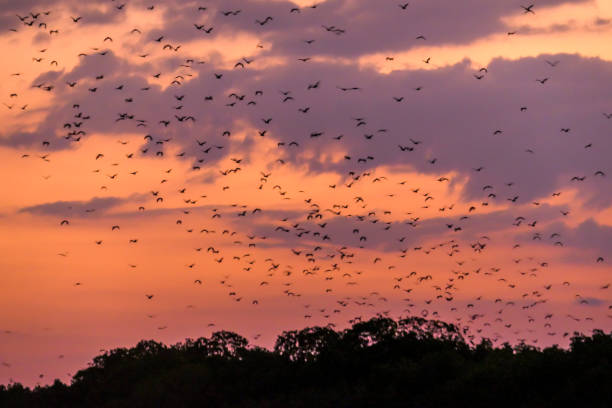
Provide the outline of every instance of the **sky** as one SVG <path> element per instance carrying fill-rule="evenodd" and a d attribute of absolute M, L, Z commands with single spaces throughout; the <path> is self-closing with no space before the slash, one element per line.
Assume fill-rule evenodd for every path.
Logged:
<path fill-rule="evenodd" d="M 256 345 L 271 347 L 280 332 L 315 325 L 343 328 L 360 319 L 417 315 L 459 324 L 470 343 L 487 336 L 497 344 L 568 345 L 572 334 L 612 329 L 612 161 L 612 3 L 606 0 L 465 0 L 413 0 L 409 2 L 352 0 L 301 1 L 28 0 L 0 3 L 0 48 L 4 50 L 0 73 L 0 171 L 3 175 L 0 202 L 0 383 L 49 384 L 55 377 L 67 382 L 98 353 L 150 338 L 170 344 L 222 330 L 238 331 Z"/>

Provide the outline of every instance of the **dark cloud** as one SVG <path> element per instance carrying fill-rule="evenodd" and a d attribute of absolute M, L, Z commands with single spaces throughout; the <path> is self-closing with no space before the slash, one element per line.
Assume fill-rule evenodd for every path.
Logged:
<path fill-rule="evenodd" d="M 594 307 L 598 307 L 606 304 L 606 301 L 597 298 L 591 297 L 586 297 L 584 298 L 580 297 L 582 298 L 577 298 L 574 302 L 575 304 L 583 306 Z"/>
<path fill-rule="evenodd" d="M 97 197 L 87 201 L 59 201 L 50 203 L 46 203 L 22 208 L 18 211 L 37 215 L 70 217 L 77 217 L 94 216 L 97 214 L 102 214 L 126 201 L 124 198 L 112 197 L 101 198 Z"/>
<path fill-rule="evenodd" d="M 213 38 L 220 33 L 247 33 L 257 36 L 270 45 L 269 55 L 300 56 L 327 55 L 353 57 L 370 53 L 402 51 L 425 44 L 430 45 L 464 44 L 493 33 L 511 30 L 516 28 L 505 26 L 501 18 L 519 13 L 523 10 L 514 3 L 479 0 L 460 1 L 436 0 L 410 2 L 410 6 L 403 10 L 398 6 L 398 1 L 381 1 L 374 9 L 369 1 L 339 0 L 330 0 L 320 3 L 316 8 L 304 7 L 298 14 L 289 11 L 297 5 L 288 1 L 265 2 L 250 0 L 228 0 L 221 3 L 208 3 L 206 11 L 197 11 L 198 4 L 191 3 L 179 4 L 167 10 L 164 17 L 165 27 L 149 34 L 148 40 L 162 34 L 175 41 L 192 40 L 195 34 L 207 38 Z M 536 8 L 583 2 L 588 0 L 539 0 Z M 208 36 L 196 30 L 192 23 L 205 24 L 206 28 L 215 27 Z M 339 28 L 345 31 L 341 36 L 328 31 L 323 26 Z M 238 15 L 223 16 L 223 11 L 242 10 Z M 255 21 L 262 21 L 269 16 L 274 19 L 262 26 Z M 316 40 L 313 44 L 307 45 L 304 40 Z M 424 35 L 426 40 L 416 40 L 418 35 Z"/>
<path fill-rule="evenodd" d="M 323 208 L 319 213 L 324 217 L 315 221 L 307 218 L 310 211 L 296 211 L 271 217 L 268 210 L 263 217 L 256 218 L 229 219 L 237 227 L 246 228 L 258 235 L 268 235 L 272 240 L 263 245 L 275 247 L 311 247 L 322 245 L 337 248 L 344 246 L 351 248 L 362 248 L 386 252 L 415 251 L 415 247 L 421 247 L 425 250 L 448 246 L 450 242 L 459 243 L 462 252 L 473 252 L 472 244 L 479 242 L 487 247 L 505 245 L 509 250 L 515 242 L 529 243 L 534 232 L 539 230 L 526 225 L 537 218 L 541 225 L 546 225 L 555 220 L 558 214 L 558 208 L 544 205 L 543 208 L 523 208 L 517 214 L 503 210 L 480 214 L 471 212 L 469 216 L 464 216 L 465 212 L 460 212 L 454 215 L 441 213 L 430 217 L 419 217 L 415 222 L 415 217 L 405 216 L 401 219 L 384 220 L 392 214 L 385 215 L 381 209 L 360 210 L 353 207 L 343 210 L 342 215 L 336 215 Z M 514 225 L 516 218 L 519 214 L 528 220 L 518 226 Z M 552 241 L 544 239 L 548 245 L 552 245 Z M 288 221 L 280 221 L 285 217 L 289 217 Z M 279 227 L 290 230 L 287 233 Z M 322 239 L 327 235 L 329 240 Z M 462 211 L 458 207 L 454 211 Z"/>
<path fill-rule="evenodd" d="M 541 215 L 537 217 L 530 217 L 519 226 L 516 233 L 511 233 L 513 241 L 524 247 L 533 247 L 545 250 L 546 256 L 553 257 L 558 261 L 566 264 L 596 266 L 607 268 L 612 258 L 612 227 L 597 222 L 590 218 L 574 226 L 554 218 L 554 213 L 542 221 Z M 531 227 L 527 225 L 538 220 L 538 225 Z M 597 261 L 601 257 L 603 261 Z"/>
<path fill-rule="evenodd" d="M 303 150 L 315 151 L 315 159 L 334 150 L 352 158 L 338 163 L 307 159 L 311 171 L 335 170 L 341 172 L 358 171 L 385 164 L 412 165 L 416 170 L 434 175 L 455 171 L 469 177 L 464 197 L 471 199 L 486 197 L 482 189 L 487 184 L 493 185 L 500 201 L 518 194 L 520 203 L 549 195 L 557 189 L 575 186 L 585 190 L 586 197 L 593 206 L 605 206 L 611 198 L 600 194 L 607 178 L 593 175 L 599 170 L 608 172 L 606 153 L 611 146 L 607 133 L 609 123 L 601 113 L 605 108 L 609 88 L 600 84 L 612 71 L 612 65 L 600 60 L 568 55 L 544 55 L 537 58 L 527 58 L 516 61 L 494 60 L 488 68 L 489 72 L 481 81 L 476 80 L 467 61 L 453 66 L 432 71 L 404 71 L 383 75 L 372 71 L 328 64 L 298 64 L 269 70 L 256 86 L 271 88 L 275 101 L 266 100 L 275 118 L 267 128 L 272 136 L 286 143 L 283 154 L 293 161 L 304 162 Z M 291 90 L 295 100 L 282 104 L 282 96 L 273 90 Z M 361 90 L 343 93 L 337 87 L 358 86 Z M 569 182 L 573 176 L 586 176 L 586 182 Z M 354 118 L 363 117 L 368 124 L 358 127 Z M 554 69 L 546 64 L 547 60 L 562 62 Z M 308 85 L 320 81 L 319 89 L 307 90 Z M 401 151 L 399 145 L 415 148 L 413 152 Z M 298 108 L 311 107 L 308 114 L 298 113 Z M 286 147 L 290 141 L 299 142 L 299 148 Z M 357 160 L 369 156 L 375 159 L 357 164 Z M 322 137 L 310 138 L 312 132 L 324 132 Z M 331 139 L 340 134 L 345 136 L 340 142 Z M 535 80 L 549 77 L 543 86 Z M 405 97 L 401 103 L 394 102 L 393 97 Z M 255 124 L 259 119 L 252 113 L 250 119 Z M 503 187 L 507 182 L 515 182 L 512 188 Z M 429 164 L 428 159 L 437 158 L 436 164 Z M 561 132 L 561 128 L 571 128 L 568 133 Z M 485 170 L 478 172 L 472 170 L 483 166 Z M 526 106 L 528 111 L 520 112 L 521 106 Z M 503 133 L 493 135 L 498 128 Z M 368 141 L 364 135 L 374 135 Z"/>
<path fill-rule="evenodd" d="M 59 30 L 61 34 L 64 29 L 74 24 L 70 18 L 61 14 L 66 9 L 72 17 L 82 16 L 78 23 L 82 26 L 93 24 L 106 24 L 119 22 L 125 15 L 124 10 L 116 9 L 117 4 L 104 0 L 96 0 L 84 2 L 76 0 L 64 0 L 60 2 L 52 0 L 21 0 L 14 2 L 6 2 L 0 3 L 0 30 L 15 29 L 19 31 L 36 30 L 49 36 L 49 30 Z M 19 17 L 24 18 L 23 22 Z M 33 21 L 32 25 L 27 24 Z M 64 18 L 60 21 L 60 16 Z"/>
<path fill-rule="evenodd" d="M 580 249 L 589 253 L 585 255 L 595 263 L 596 257 L 601 256 L 609 259 L 612 255 L 612 227 L 607 225 L 600 224 L 593 219 L 589 218 L 573 228 L 565 224 L 557 222 L 549 226 L 543 231 L 542 236 L 546 239 L 550 239 L 551 234 L 558 234 L 558 237 L 554 240 L 562 242 L 564 246 Z M 594 258 L 592 254 L 596 254 Z"/>
<path fill-rule="evenodd" d="M 185 151 L 190 160 L 211 164 L 231 153 L 249 154 L 262 137 L 255 132 L 242 142 L 222 134 L 226 130 L 233 134 L 252 126 L 284 145 L 279 147 L 278 155 L 287 161 L 308 166 L 313 171 L 358 172 L 382 165 L 407 165 L 436 177 L 444 173 L 456 172 L 469 181 L 463 193 L 465 199 L 484 199 L 493 190 L 500 202 L 518 196 L 517 202 L 522 203 L 548 196 L 559 189 L 578 188 L 584 201 L 596 209 L 609 205 L 611 196 L 602 193 L 609 184 L 607 176 L 595 175 L 599 171 L 610 174 L 607 152 L 612 146 L 608 133 L 610 122 L 600 113 L 608 108 L 608 97 L 612 89 L 605 80 L 612 74 L 612 63 L 570 55 L 545 55 L 513 61 L 494 59 L 482 80 L 476 80 L 469 61 L 434 70 L 397 71 L 386 75 L 371 70 L 329 63 L 293 63 L 253 72 L 241 69 L 220 70 L 212 64 L 190 64 L 177 83 L 165 89 L 144 80 L 156 68 L 146 63 L 135 66 L 109 54 L 88 56 L 71 72 L 64 73 L 57 81 L 56 99 L 64 102 L 55 105 L 39 129 L 30 134 L 16 133 L 3 140 L 6 145 L 23 145 L 34 142 L 38 135 L 57 135 L 52 147 L 61 148 L 73 143 L 61 137 L 67 132 L 60 127 L 74 116 L 74 103 L 92 119 L 83 127 L 89 132 L 141 131 L 154 137 L 148 144 L 153 153 L 165 147 L 157 141 L 169 139 Z M 331 162 L 320 159 L 331 151 L 351 159 Z M 78 81 L 75 90 L 62 84 L 66 81 Z M 117 121 L 122 113 L 131 115 L 134 119 Z M 338 87 L 353 87 L 360 90 L 343 92 Z M 192 116 L 196 121 L 178 121 L 180 117 Z M 284 103 L 281 91 L 294 99 Z M 494 189 L 483 192 L 484 185 L 492 185 Z M 262 118 L 273 118 L 269 125 L 263 123 Z M 571 181 L 573 177 L 585 177 L 585 181 Z M 400 146 L 409 147 L 415 151 L 401 151 Z M 174 77 L 166 74 L 164 79 L 170 83 Z M 554 68 L 547 61 L 560 61 Z M 364 118 L 362 127 L 354 118 Z M 96 75 L 105 75 L 103 80 L 95 80 Z M 242 100 L 228 96 L 235 92 Z M 393 97 L 404 98 L 401 103 L 394 101 Z M 196 139 L 207 143 L 198 147 Z M 536 80 L 549 78 L 543 85 Z M 125 87 L 120 91 L 114 89 L 120 84 Z M 159 123 L 164 120 L 170 121 L 168 126 Z M 342 141 L 332 138 L 342 134 Z M 300 114 L 298 108 L 310 110 Z M 214 74 L 224 74 L 220 80 Z"/>
<path fill-rule="evenodd" d="M 34 80 L 33 84 L 53 85 L 52 95 L 56 101 L 47 113 L 47 119 L 41 122 L 38 129 L 27 133 L 18 130 L 2 139 L 0 143 L 11 146 L 39 146 L 44 141 L 50 141 L 49 150 L 64 149 L 73 146 L 80 135 L 84 140 L 92 133 L 137 132 L 143 135 L 143 149 L 150 149 L 149 155 L 153 156 L 158 152 L 163 152 L 168 144 L 180 144 L 187 150 L 186 155 L 202 168 L 230 154 L 235 150 L 249 151 L 255 139 L 240 141 L 230 137 L 241 130 L 241 125 L 233 125 L 244 120 L 244 114 L 225 105 L 234 101 L 228 96 L 233 86 L 233 76 L 238 75 L 236 71 L 227 71 L 209 66 L 201 67 L 199 72 L 186 70 L 177 76 L 165 74 L 162 78 L 169 83 L 176 79 L 176 83 L 164 89 L 159 85 L 149 83 L 148 79 L 158 72 L 158 67 L 151 63 L 131 64 L 115 55 L 111 50 L 102 56 L 100 52 L 81 57 L 81 62 L 70 72 L 52 72 L 44 73 Z M 224 81 L 215 80 L 214 73 L 224 74 Z M 180 117 L 193 117 L 194 121 L 181 121 Z M 208 95 L 214 95 L 214 100 L 207 102 L 204 97 Z M 81 131 L 85 134 L 69 136 L 72 131 Z M 74 88 L 68 87 L 67 82 L 77 83 Z M 78 128 L 73 127 L 74 122 L 83 122 Z M 144 140 L 145 135 L 151 135 L 152 140 Z M 207 143 L 200 147 L 195 140 Z M 225 130 L 230 131 L 230 136 L 222 135 Z M 254 100 L 254 93 L 250 93 L 250 100 Z M 198 163 L 195 159 L 205 160 Z M 75 119 L 79 113 L 83 116 Z"/>

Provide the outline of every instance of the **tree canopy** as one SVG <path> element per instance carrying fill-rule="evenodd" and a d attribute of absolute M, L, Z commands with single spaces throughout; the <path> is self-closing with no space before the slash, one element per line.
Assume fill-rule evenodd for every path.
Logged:
<path fill-rule="evenodd" d="M 249 345 L 248 340 L 234 332 L 220 331 L 207 338 L 189 339 L 171 346 L 150 340 L 143 340 L 134 347 L 110 350 L 94 358 L 88 367 L 77 372 L 69 385 L 56 380 L 52 385 L 29 388 L 17 383 L 0 386 L 0 407 L 188 407 L 197 406 L 226 407 L 462 407 L 552 407 L 569 406 L 612 407 L 612 334 L 595 330 L 591 336 L 575 334 L 568 349 L 553 347 L 541 349 L 526 345 L 494 347 L 487 338 L 475 345 L 467 344 L 457 327 L 443 322 L 415 317 L 400 320 L 378 317 L 367 321 L 360 321 L 345 330 L 336 330 L 331 327 L 313 327 L 285 332 L 278 336 L 273 351 Z"/>

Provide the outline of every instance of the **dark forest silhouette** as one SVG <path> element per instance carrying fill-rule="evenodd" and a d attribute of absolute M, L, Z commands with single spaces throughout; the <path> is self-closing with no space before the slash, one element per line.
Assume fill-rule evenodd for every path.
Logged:
<path fill-rule="evenodd" d="M 612 334 L 596 331 L 590 336 L 575 333 L 567 350 L 554 346 L 542 350 L 528 345 L 494 347 L 486 338 L 474 346 L 466 342 L 458 327 L 443 322 L 413 317 L 400 320 L 379 317 L 355 324 L 342 332 L 329 327 L 315 327 L 285 332 L 279 336 L 273 351 L 250 345 L 244 337 L 228 331 L 215 332 L 210 338 L 189 339 L 170 347 L 152 340 L 142 341 L 132 348 L 118 348 L 95 357 L 88 368 L 79 371 L 68 386 L 57 380 L 53 385 L 31 389 L 17 383 L 0 387 L 0 407 L 251 407 L 458 407 L 558 407 L 565 406 L 612 407 Z"/>

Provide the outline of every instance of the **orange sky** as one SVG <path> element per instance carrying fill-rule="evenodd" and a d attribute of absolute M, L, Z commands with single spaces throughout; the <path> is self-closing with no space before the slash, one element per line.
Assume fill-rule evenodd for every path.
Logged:
<path fill-rule="evenodd" d="M 541 345 L 568 344 L 564 333 L 612 328 L 610 284 L 612 250 L 604 241 L 612 237 L 612 206 L 608 178 L 592 175 L 606 161 L 584 156 L 587 142 L 608 158 L 610 122 L 601 113 L 612 112 L 612 102 L 598 96 L 596 84 L 582 82 L 581 68 L 612 72 L 612 55 L 607 40 L 612 35 L 612 5 L 602 0 L 584 2 L 547 1 L 534 15 L 525 15 L 517 3 L 516 11 L 487 17 L 501 22 L 500 28 L 462 41 L 436 41 L 437 19 L 431 21 L 432 43 L 416 45 L 411 33 L 404 46 L 391 46 L 381 38 L 380 46 L 347 52 L 341 35 L 327 34 L 308 13 L 346 14 L 365 7 L 364 1 L 321 1 L 315 10 L 299 3 L 305 23 L 286 23 L 289 2 L 249 2 L 234 29 L 216 5 L 201 14 L 160 1 L 152 12 L 135 0 L 114 20 L 107 16 L 117 12 L 109 1 L 78 5 L 69 1 L 47 6 L 34 4 L 31 9 L 0 8 L 9 23 L 0 35 L 0 47 L 9 53 L 0 67 L 0 171 L 4 176 L 0 195 L 0 384 L 15 380 L 30 385 L 68 379 L 102 349 L 132 345 L 144 337 L 171 343 L 221 329 L 235 330 L 255 343 L 271 347 L 277 333 L 307 325 L 331 323 L 344 328 L 355 315 L 365 318 L 382 312 L 394 317 L 414 313 L 470 326 L 470 334 L 516 343 L 520 339 Z M 501 87 L 476 92 L 448 109 L 462 111 L 472 103 L 479 117 L 504 118 L 499 127 L 537 130 L 528 146 L 505 135 L 499 137 L 506 145 L 484 147 L 465 139 L 470 151 L 442 151 L 434 141 L 467 138 L 474 121 L 457 119 L 457 134 L 408 133 L 397 129 L 404 123 L 431 122 L 416 110 L 421 103 L 428 103 L 427 91 L 441 84 L 452 102 L 464 83 L 478 87 L 482 83 L 471 77 L 479 68 L 492 65 L 501 67 L 485 74 Z M 504 186 L 510 179 L 502 157 L 530 148 L 542 153 L 539 126 L 574 127 L 583 139 L 565 139 L 559 145 L 576 144 L 576 152 L 550 154 L 537 163 L 562 194 L 551 196 L 548 184 Z M 308 69 L 283 47 L 283 39 L 337 41 L 338 56 L 322 48 L 298 55 L 312 57 L 313 75 L 330 75 L 320 82 L 322 87 L 362 86 L 351 81 L 391 81 L 407 75 L 400 85 L 363 90 L 389 104 L 370 106 L 365 99 L 347 99 L 344 92 L 319 111 L 304 89 L 319 77 L 300 77 Z M 503 100 L 515 92 L 531 106 L 538 103 L 537 85 L 528 65 L 535 59 L 542 74 L 553 78 L 541 112 L 550 108 L 551 119 L 516 120 L 519 105 L 508 116 L 491 94 Z M 60 35 L 48 36 L 48 30 L 24 27 L 14 15 L 49 8 L 48 28 L 59 27 Z M 580 105 L 581 97 L 595 102 L 592 126 L 563 114 Z M 174 20 L 180 11 L 193 14 L 193 21 L 216 27 L 211 38 Z M 243 105 L 256 100 L 240 75 L 248 75 L 265 93 L 251 109 L 259 109 L 254 117 Z M 249 95 L 227 124 L 219 123 L 233 100 L 226 91 Z M 118 111 L 146 118 L 147 128 L 115 122 Z M 196 123 L 179 124 L 175 119 L 167 129 L 157 122 L 171 115 L 197 115 Z M 257 31 L 247 23 L 279 10 L 267 31 Z M 397 145 L 411 146 L 419 160 L 394 160 Z M 294 106 L 281 103 L 284 82 L 294 79 Z M 118 83 L 130 83 L 124 97 L 134 102 L 119 101 L 110 97 Z M 367 126 L 355 128 L 354 118 L 334 115 L 346 108 L 353 115 L 364 115 Z M 368 21 L 355 18 L 346 31 L 347 42 Z M 71 130 L 88 129 L 79 142 L 63 138 Z M 568 182 L 583 165 L 587 185 Z M 222 72 L 235 83 L 218 85 L 211 73 Z M 503 82 L 514 73 L 523 81 L 520 90 Z M 473 185 L 495 184 L 495 188 L 475 197 Z M 424 84 L 425 102 L 413 100 L 414 88 Z M 391 99 L 405 94 L 409 104 L 404 112 Z M 69 17 L 81 14 L 101 21 L 73 23 Z M 267 128 L 258 118 L 275 117 L 265 137 L 257 134 Z M 363 133 L 374 134 L 374 144 L 362 149 Z M 112 50 L 112 57 L 94 56 L 93 47 Z M 152 134 L 155 142 L 169 135 L 172 140 L 159 144 L 145 142 L 144 135 Z M 244 57 L 254 59 L 245 69 L 233 68 Z M 294 112 L 310 104 L 313 118 Z M 571 76 L 572 81 L 555 83 L 555 74 Z M 515 194 L 530 197 L 515 204 L 507 200 Z M 181 45 L 179 52 L 163 50 L 162 44 Z M 31 86 L 43 82 L 54 87 L 50 92 Z M 153 89 L 149 95 L 136 89 L 147 82 Z M 215 94 L 214 105 L 206 105 L 203 96 Z M 562 59 L 556 72 L 546 62 Z M 456 83 L 444 78 L 467 73 Z M 425 160 L 439 159 L 435 171 Z M 481 253 L 473 250 L 478 243 L 486 245 Z M 72 89 L 64 83 L 73 80 L 79 83 Z M 150 39 L 165 34 L 160 44 Z M 184 101 L 172 97 L 185 91 Z M 343 139 L 331 139 L 346 129 Z M 137 26 L 143 34 L 129 34 Z"/>

